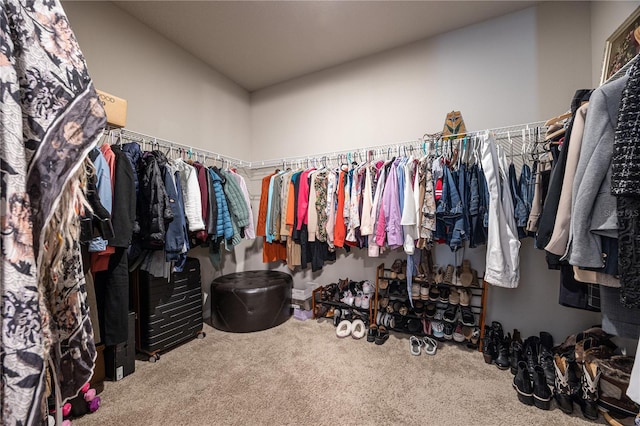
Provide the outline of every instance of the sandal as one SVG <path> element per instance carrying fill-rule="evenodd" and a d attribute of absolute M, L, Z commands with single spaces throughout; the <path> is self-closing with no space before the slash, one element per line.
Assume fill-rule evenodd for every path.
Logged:
<path fill-rule="evenodd" d="M 415 336 L 411 336 L 409 340 L 410 346 L 410 351 L 412 355 L 416 356 L 420 355 L 423 342 L 417 337 Z"/>
<path fill-rule="evenodd" d="M 473 274 L 471 270 L 471 265 L 469 260 L 467 259 L 462 260 L 462 264 L 460 276 L 460 284 L 465 287 L 467 287 L 471 286 L 473 279 Z"/>
<path fill-rule="evenodd" d="M 423 339 L 423 343 L 425 354 L 432 356 L 435 355 L 438 347 L 437 341 L 432 338 L 426 335 Z"/>
<path fill-rule="evenodd" d="M 389 336 L 389 332 L 385 326 L 379 326 L 378 328 L 378 332 L 374 340 L 376 345 L 381 345 L 383 344 L 388 340 Z"/>

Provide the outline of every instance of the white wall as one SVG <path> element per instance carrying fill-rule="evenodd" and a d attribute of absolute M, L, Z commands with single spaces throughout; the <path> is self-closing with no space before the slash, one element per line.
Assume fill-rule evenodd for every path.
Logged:
<path fill-rule="evenodd" d="M 127 128 L 133 130 L 172 141 L 244 159 L 250 157 L 250 139 L 249 120 L 250 100 L 247 92 L 213 69 L 111 3 L 102 2 L 64 2 L 63 6 L 88 63 L 89 70 L 97 88 L 128 100 Z"/>
<path fill-rule="evenodd" d="M 595 1 L 591 3 L 591 40 L 592 46 L 591 50 L 592 54 L 592 84 L 596 87 L 600 83 L 604 54 L 606 40 L 640 4 L 638 1 Z"/>
<path fill-rule="evenodd" d="M 563 3 L 552 2 L 465 28 L 401 48 L 350 63 L 253 93 L 251 99 L 252 159 L 260 159 L 327 152 L 416 139 L 424 134 L 441 130 L 446 113 L 454 109 L 461 110 L 468 129 L 473 130 L 544 120 L 568 110 L 574 90 L 591 86 L 590 8 L 587 2 Z M 521 252 L 521 286 L 514 290 L 493 287 L 489 288 L 488 320 L 500 320 L 506 329 L 518 328 L 526 335 L 548 330 L 559 340 L 571 333 L 599 322 L 600 315 L 563 307 L 558 304 L 559 272 L 547 270 L 543 252 L 534 249 L 531 240 L 524 240 Z M 346 277 L 359 280 L 375 278 L 375 266 L 382 262 L 389 265 L 403 253 L 395 252 L 378 259 L 368 258 L 363 250 L 350 254 L 341 253 L 335 265 L 328 265 L 321 273 L 297 272 L 294 276 L 297 285 L 311 280 L 324 284 Z M 436 248 L 436 262 L 442 265 L 459 262 L 446 246 Z M 474 267 L 483 270 L 485 249 L 476 249 L 465 252 Z M 248 268 L 261 268 L 260 251 L 246 260 Z"/>

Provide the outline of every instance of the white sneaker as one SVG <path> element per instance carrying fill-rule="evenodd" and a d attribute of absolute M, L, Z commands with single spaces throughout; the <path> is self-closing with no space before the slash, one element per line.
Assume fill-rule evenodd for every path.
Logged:
<path fill-rule="evenodd" d="M 365 294 L 362 296 L 360 308 L 361 307 L 363 309 L 369 309 L 370 307 L 370 298 L 369 294 Z"/>
<path fill-rule="evenodd" d="M 443 338 L 444 336 L 444 324 L 440 321 L 433 321 L 432 324 L 432 332 L 435 338 Z"/>

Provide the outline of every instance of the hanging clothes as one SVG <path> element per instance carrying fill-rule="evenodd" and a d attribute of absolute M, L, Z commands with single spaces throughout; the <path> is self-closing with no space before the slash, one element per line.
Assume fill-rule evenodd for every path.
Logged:
<path fill-rule="evenodd" d="M 576 266 L 590 268 L 603 268 L 604 264 L 602 237 L 617 238 L 618 230 L 616 200 L 611 191 L 611 160 L 613 152 L 614 133 L 622 92 L 627 81 L 628 75 L 595 89 L 591 97 L 586 119 L 583 141 L 572 192 L 572 214 L 568 255 L 569 263 Z"/>
<path fill-rule="evenodd" d="M 622 95 L 614 142 L 614 150 L 612 159 L 611 182 L 611 192 L 615 197 L 618 216 L 618 264 L 622 289 L 620 297 L 623 305 L 628 308 L 640 308 L 640 269 L 637 262 L 640 257 L 640 245 L 637 240 L 640 233 L 640 220 L 638 213 L 640 209 L 640 168 L 638 164 L 640 157 L 637 150 L 638 144 L 638 121 L 640 117 L 640 106 L 638 95 L 640 88 L 640 68 L 636 62 L 629 71 L 627 82 Z"/>
<path fill-rule="evenodd" d="M 502 187 L 502 182 L 507 182 L 507 177 L 500 165 L 501 162 L 497 153 L 494 138 L 488 132 L 484 136 L 482 148 L 482 165 L 486 178 L 490 196 L 489 207 L 489 222 L 485 273 L 484 280 L 493 285 L 511 288 L 517 287 L 519 283 L 519 255 L 520 243 L 517 233 L 517 228 L 513 214 L 513 205 L 509 191 Z"/>

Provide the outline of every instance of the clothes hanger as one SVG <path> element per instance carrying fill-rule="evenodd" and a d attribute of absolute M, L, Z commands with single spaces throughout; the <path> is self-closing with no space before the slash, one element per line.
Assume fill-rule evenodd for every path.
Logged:
<path fill-rule="evenodd" d="M 544 123 L 544 126 L 550 126 L 554 124 L 557 124 L 565 120 L 570 117 L 572 115 L 571 111 L 569 111 L 555 117 L 551 118 Z"/>

